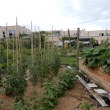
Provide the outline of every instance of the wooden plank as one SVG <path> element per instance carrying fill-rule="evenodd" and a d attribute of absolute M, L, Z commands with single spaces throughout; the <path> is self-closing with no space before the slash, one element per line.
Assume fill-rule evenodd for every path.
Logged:
<path fill-rule="evenodd" d="M 107 74 L 102 74 L 102 72 L 100 73 L 101 72 L 96 69 L 89 68 L 84 65 L 83 66 L 83 61 L 80 57 L 79 59 L 79 69 L 80 69 L 91 79 L 98 85 L 102 86 L 106 91 L 110 92 L 110 76 Z"/>
<path fill-rule="evenodd" d="M 77 75 L 77 76 L 79 80 L 86 88 L 94 97 L 103 107 L 110 106 L 108 105 L 107 105 L 103 99 L 96 93 L 87 85 L 79 75 Z"/>
<path fill-rule="evenodd" d="M 93 86 L 93 88 L 96 87 L 94 88 L 98 87 L 95 83 L 87 83 L 88 86 L 92 88 Z"/>

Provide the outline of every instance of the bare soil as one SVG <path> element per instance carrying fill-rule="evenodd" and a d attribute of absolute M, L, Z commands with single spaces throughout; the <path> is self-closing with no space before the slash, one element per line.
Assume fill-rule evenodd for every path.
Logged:
<path fill-rule="evenodd" d="M 106 110 L 110 109 L 110 107 L 105 107 L 107 108 L 100 107 L 98 102 L 95 100 L 89 97 L 91 96 L 91 95 L 82 84 L 78 81 L 76 85 L 75 84 L 75 88 L 67 91 L 66 96 L 59 98 L 59 102 L 58 105 L 52 110 L 81 110 L 81 103 L 85 102 L 89 102 L 91 104 L 95 106 L 93 107 L 97 110 Z"/>

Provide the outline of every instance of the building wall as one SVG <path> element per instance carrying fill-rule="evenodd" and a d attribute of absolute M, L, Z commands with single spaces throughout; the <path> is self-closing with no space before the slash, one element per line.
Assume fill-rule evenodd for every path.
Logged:
<path fill-rule="evenodd" d="M 3 35 L 5 35 L 5 37 L 9 37 L 12 32 L 16 37 L 16 35 L 17 30 L 16 26 L 7 26 L 7 29 L 6 26 L 2 26 L 4 27 L 0 27 L 0 38 L 3 38 Z M 30 34 L 30 30 L 24 27 L 18 26 L 18 33 L 24 34 L 22 33 L 26 34 Z M 6 34 L 3 34 L 4 33 Z"/>
<path fill-rule="evenodd" d="M 108 37 L 110 40 L 110 30 L 98 30 L 90 31 L 80 30 L 80 38 L 93 38 L 99 41 L 100 43 L 102 40 L 106 40 Z M 53 42 L 56 42 L 55 44 L 59 44 L 57 42 L 58 42 L 62 41 L 60 40 L 63 36 L 67 36 L 68 38 L 68 31 L 62 31 L 61 29 L 60 34 L 60 36 L 53 36 Z M 77 37 L 77 30 L 70 30 L 70 36 L 73 37 Z M 52 41 L 52 37 L 50 36 L 48 37 L 49 41 Z"/>

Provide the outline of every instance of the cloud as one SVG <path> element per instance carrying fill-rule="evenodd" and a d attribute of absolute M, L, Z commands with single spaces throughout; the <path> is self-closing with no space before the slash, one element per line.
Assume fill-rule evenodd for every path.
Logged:
<path fill-rule="evenodd" d="M 75 29 L 78 27 L 88 30 L 99 29 L 104 29 L 109 28 L 110 18 L 110 6 L 109 8 L 110 1 L 108 0 L 66 0 L 24 0 L 11 0 L 11 2 L 6 0 L 1 0 L 0 13 L 1 13 L 0 20 L 0 25 L 5 25 L 7 21 L 8 23 L 8 25 L 14 25 L 16 22 L 16 15 L 18 18 L 18 24 L 22 26 L 25 25 L 29 27 L 30 27 L 31 21 L 33 21 L 33 29 L 34 31 L 34 26 L 38 27 L 39 26 L 41 30 L 51 30 L 53 25 L 54 29 L 65 29 L 63 30 L 71 29 Z"/>
<path fill-rule="evenodd" d="M 62 13 L 62 15 L 67 18 L 76 18 L 77 20 L 76 22 L 72 21 L 70 22 L 74 24 L 76 23 L 78 25 L 83 25 L 84 29 L 86 25 L 86 28 L 88 24 L 88 27 L 91 27 L 91 25 L 95 27 L 97 27 L 95 26 L 105 29 L 103 28 L 108 28 L 109 26 L 108 22 L 110 19 L 110 9 L 109 5 L 110 1 L 108 0 L 102 0 L 98 1 L 94 0 L 77 0 L 77 2 L 74 0 L 69 0 L 71 1 L 65 0 L 66 1 L 65 5 L 63 2 L 63 0 L 62 0 L 61 4 L 62 2 L 63 6 L 61 7 Z M 98 22 L 101 21 L 103 22 Z"/>

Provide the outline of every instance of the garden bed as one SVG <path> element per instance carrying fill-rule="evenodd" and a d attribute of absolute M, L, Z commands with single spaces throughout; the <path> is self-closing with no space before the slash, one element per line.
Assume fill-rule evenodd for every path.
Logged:
<path fill-rule="evenodd" d="M 78 81 L 76 85 L 75 84 L 75 88 L 67 91 L 65 96 L 60 98 L 59 99 L 58 105 L 56 106 L 55 107 L 53 110 L 81 110 L 80 108 L 80 104 L 83 102 L 88 102 L 93 105 L 95 106 L 96 110 L 108 110 L 108 108 L 98 107 L 99 106 L 100 106 L 97 101 L 95 101 L 91 95 L 82 84 Z M 13 104 L 15 99 L 14 99 L 11 97 L 4 96 L 6 95 L 3 93 L 1 94 L 0 95 L 0 102 L 3 101 L 2 105 L 1 103 L 0 106 L 0 110 L 12 110 L 12 104 Z M 29 82 L 28 81 L 27 92 L 25 93 L 25 97 L 30 99 L 33 97 L 32 90 L 33 92 L 33 87 L 31 83 Z M 38 94 L 38 95 L 42 97 L 43 91 L 43 90 L 39 85 L 35 87 L 35 89 Z"/>
<path fill-rule="evenodd" d="M 102 69 L 101 68 L 97 68 L 93 69 L 94 68 L 88 68 L 87 66 L 83 65 L 83 61 L 80 57 L 79 59 L 79 69 L 83 71 L 86 75 L 94 81 L 99 85 L 103 87 L 103 88 L 109 92 L 110 92 L 110 73 L 104 73 Z"/>

